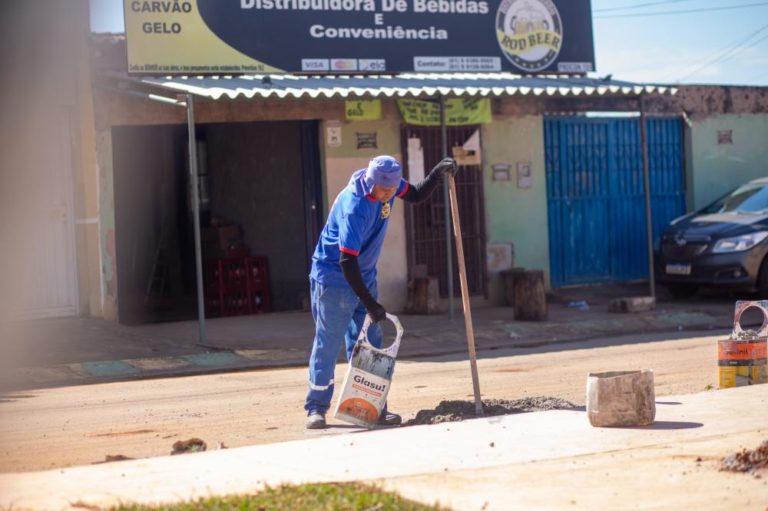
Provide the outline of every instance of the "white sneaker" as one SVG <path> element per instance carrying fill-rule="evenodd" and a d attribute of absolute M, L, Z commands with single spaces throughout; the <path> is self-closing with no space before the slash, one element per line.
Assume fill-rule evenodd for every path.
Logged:
<path fill-rule="evenodd" d="M 306 423 L 306 429 L 324 429 L 327 427 L 326 423 L 325 414 L 318 412 L 311 412 L 308 416 Z"/>

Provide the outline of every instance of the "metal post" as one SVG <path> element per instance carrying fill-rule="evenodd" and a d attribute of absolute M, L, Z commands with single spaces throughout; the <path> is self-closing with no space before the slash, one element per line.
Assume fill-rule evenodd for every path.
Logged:
<path fill-rule="evenodd" d="M 640 111 L 641 137 L 643 172 L 644 192 L 646 225 L 648 265 L 650 288 L 650 296 L 656 299 L 653 239 L 651 196 L 648 154 L 648 145 L 646 121 L 647 121 L 644 108 L 643 95 L 639 95 Z"/>
<path fill-rule="evenodd" d="M 200 226 L 199 203 L 198 168 L 193 99 L 193 94 L 186 94 L 186 101 L 188 132 L 189 165 L 190 179 L 192 191 L 193 216 L 195 251 L 197 299 L 199 328 L 199 344 L 205 344 L 205 318 L 202 269 L 201 239 Z"/>
<path fill-rule="evenodd" d="M 449 319 L 454 320 L 454 294 L 452 250 L 451 227 L 451 216 L 448 179 L 443 179 L 443 186 L 445 209 L 445 227 L 446 243 L 448 298 L 449 302 Z M 445 97 L 440 94 L 440 112 L 441 134 L 442 158 L 448 157 L 447 138 L 447 127 L 445 113 Z"/>

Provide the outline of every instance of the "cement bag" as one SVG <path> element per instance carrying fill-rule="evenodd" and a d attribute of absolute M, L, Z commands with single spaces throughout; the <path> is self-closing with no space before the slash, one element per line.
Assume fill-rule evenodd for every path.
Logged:
<path fill-rule="evenodd" d="M 377 349 L 368 342 L 367 333 L 371 324 L 370 317 L 367 316 L 352 354 L 341 391 L 338 399 L 334 417 L 343 421 L 369 428 L 375 427 L 386 401 L 394 371 L 395 361 L 404 331 L 398 317 L 387 313 L 386 318 L 394 324 L 396 331 L 395 341 L 386 349 Z"/>
<path fill-rule="evenodd" d="M 592 425 L 597 427 L 628 426 L 643 426 L 652 424 L 655 418 L 655 395 L 653 370 L 644 370 L 589 373 L 587 383 L 587 411 L 589 420 Z"/>

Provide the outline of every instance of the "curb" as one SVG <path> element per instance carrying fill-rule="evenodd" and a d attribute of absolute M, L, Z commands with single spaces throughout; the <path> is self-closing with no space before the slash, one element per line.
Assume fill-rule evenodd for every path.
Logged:
<path fill-rule="evenodd" d="M 269 369 L 300 367 L 306 366 L 309 352 L 293 348 L 282 350 L 236 349 L 218 348 L 209 352 L 177 356 L 86 362 L 40 367 L 22 368 L 8 371 L 0 385 L 3 391 L 15 391 L 77 385 L 82 385 L 190 376 Z M 483 342 L 477 349 L 479 354 L 500 349 L 530 349 L 553 345 L 588 341 L 594 339 L 629 336 L 650 333 L 657 334 L 677 332 L 698 332 L 711 334 L 719 330 L 730 330 L 732 325 L 722 326 L 709 323 L 670 327 L 646 328 L 641 332 L 632 332 L 625 329 L 602 330 L 569 337 L 530 338 L 524 341 L 512 335 L 507 339 L 497 339 Z M 433 345 L 429 349 L 401 354 L 400 360 L 422 359 L 428 357 L 456 355 L 466 353 L 465 347 L 440 349 Z"/>
<path fill-rule="evenodd" d="M 210 352 L 176 356 L 89 362 L 56 365 L 47 367 L 23 368 L 9 371 L 1 385 L 3 391 L 16 391 L 78 385 L 83 385 L 175 377 L 195 376 L 220 373 L 302 366 L 307 364 L 307 357 L 282 358 L 279 364 L 274 360 L 261 360 L 252 356 L 249 352 L 266 350 L 227 350 L 218 349 Z"/>

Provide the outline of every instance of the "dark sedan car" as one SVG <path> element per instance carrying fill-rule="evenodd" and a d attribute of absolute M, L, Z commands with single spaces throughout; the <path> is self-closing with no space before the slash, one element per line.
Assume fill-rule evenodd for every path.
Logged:
<path fill-rule="evenodd" d="M 656 257 L 657 280 L 668 288 L 671 294 L 676 297 L 692 296 L 701 286 L 746 291 L 758 291 L 762 298 L 768 298 L 768 178 L 762 178 L 743 185 L 702 210 L 690 213 L 671 222 L 662 235 Z"/>

